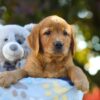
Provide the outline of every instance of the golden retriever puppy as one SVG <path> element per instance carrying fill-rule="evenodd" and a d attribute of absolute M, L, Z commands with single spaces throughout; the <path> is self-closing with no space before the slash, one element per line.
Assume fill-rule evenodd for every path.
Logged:
<path fill-rule="evenodd" d="M 89 88 L 89 83 L 86 76 L 85 75 L 82 70 L 73 63 L 73 56 L 75 48 L 75 40 L 74 33 L 73 33 L 71 25 L 70 25 L 63 19 L 62 18 L 55 15 L 54 16 L 50 16 L 43 19 L 40 23 L 35 26 L 32 32 L 28 37 L 27 39 L 30 47 L 31 48 L 31 52 L 28 58 L 27 59 L 26 65 L 22 68 L 24 69 L 18 69 L 14 71 L 4 72 L 0 74 L 0 86 L 7 87 L 11 84 L 14 83 L 16 83 L 19 79 L 30 76 L 33 77 L 44 77 L 50 78 L 55 77 L 69 77 L 73 83 L 74 83 L 77 88 L 82 90 L 83 91 L 87 91 Z"/>

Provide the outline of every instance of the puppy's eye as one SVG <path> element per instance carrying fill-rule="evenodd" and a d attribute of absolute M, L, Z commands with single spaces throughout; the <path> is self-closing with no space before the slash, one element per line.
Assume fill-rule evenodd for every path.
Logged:
<path fill-rule="evenodd" d="M 47 35 L 50 35 L 51 33 L 50 29 L 49 31 L 47 31 L 43 34 Z"/>
<path fill-rule="evenodd" d="M 4 40 L 5 42 L 8 41 L 8 38 L 5 38 Z"/>
<path fill-rule="evenodd" d="M 68 35 L 67 31 L 65 30 L 64 29 L 63 33 L 65 36 Z"/>

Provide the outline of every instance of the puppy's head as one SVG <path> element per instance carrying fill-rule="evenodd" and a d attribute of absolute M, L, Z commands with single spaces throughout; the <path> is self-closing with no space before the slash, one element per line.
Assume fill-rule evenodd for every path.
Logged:
<path fill-rule="evenodd" d="M 60 17 L 53 15 L 55 16 L 50 16 L 44 19 L 38 24 L 34 27 L 32 32 L 28 37 L 28 41 L 30 46 L 36 55 L 37 53 L 38 55 L 38 52 L 42 53 L 46 53 L 51 55 L 54 56 L 62 56 L 62 55 L 64 56 L 69 55 L 67 54 L 71 52 L 72 56 L 74 52 L 74 49 L 75 45 L 74 38 L 71 25 L 68 24 L 65 20 Z"/>

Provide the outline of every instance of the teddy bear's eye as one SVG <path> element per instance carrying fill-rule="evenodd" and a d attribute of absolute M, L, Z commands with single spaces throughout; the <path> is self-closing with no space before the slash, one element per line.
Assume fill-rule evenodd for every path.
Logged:
<path fill-rule="evenodd" d="M 23 44 L 24 40 L 23 42 L 21 39 L 19 39 L 16 41 L 20 44 Z"/>
<path fill-rule="evenodd" d="M 25 39 L 22 35 L 16 34 L 15 37 L 16 41 L 20 44 L 23 44 L 25 40 Z"/>
<path fill-rule="evenodd" d="M 4 40 L 5 42 L 8 41 L 8 38 L 5 38 Z"/>

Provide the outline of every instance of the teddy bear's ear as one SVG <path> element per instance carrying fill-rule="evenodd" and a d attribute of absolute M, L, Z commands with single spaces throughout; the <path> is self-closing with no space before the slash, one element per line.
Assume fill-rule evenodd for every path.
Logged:
<path fill-rule="evenodd" d="M 29 36 L 28 35 L 27 40 L 29 44 L 29 45 L 33 52 L 37 55 L 39 51 L 39 25 L 37 24 L 33 29 Z"/>
<path fill-rule="evenodd" d="M 37 24 L 29 23 L 31 24 L 27 24 L 23 27 L 26 29 L 30 32 L 32 31 L 32 30 L 36 25 Z"/>

